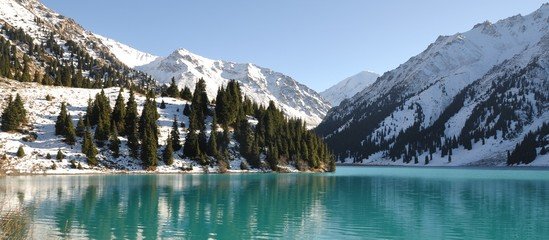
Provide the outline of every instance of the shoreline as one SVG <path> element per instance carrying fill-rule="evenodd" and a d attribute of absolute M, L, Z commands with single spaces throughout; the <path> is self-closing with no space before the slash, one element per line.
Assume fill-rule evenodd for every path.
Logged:
<path fill-rule="evenodd" d="M 452 169 L 467 169 L 500 170 L 549 170 L 549 166 L 528 166 L 524 165 L 516 166 L 470 166 L 466 165 L 458 166 L 420 166 L 412 165 L 414 166 L 402 165 L 392 165 L 372 164 L 368 164 L 346 163 L 336 163 L 336 170 L 338 166 L 339 167 L 365 167 L 388 168 L 417 168 L 424 169 L 429 168 Z"/>

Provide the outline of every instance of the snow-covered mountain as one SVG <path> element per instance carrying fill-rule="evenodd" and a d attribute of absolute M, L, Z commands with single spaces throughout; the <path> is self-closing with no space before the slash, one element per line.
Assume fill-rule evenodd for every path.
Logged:
<path fill-rule="evenodd" d="M 339 106 L 331 109 L 325 119 L 317 128 L 317 132 L 323 135 L 336 153 L 343 157 L 351 156 L 357 160 L 391 159 L 397 162 L 419 156 L 422 162 L 425 155 L 424 147 L 431 146 L 433 139 L 439 139 L 429 152 L 435 152 L 431 165 L 462 165 L 489 159 L 505 160 L 506 150 L 512 151 L 516 143 L 521 141 L 526 133 L 548 122 L 549 67 L 547 63 L 549 48 L 549 4 L 544 4 L 541 8 L 526 16 L 517 15 L 494 23 L 486 22 L 477 25 L 470 31 L 449 36 L 441 36 L 424 51 L 393 70 L 386 73 L 373 84 Z M 480 141 L 480 135 L 496 137 L 494 141 L 481 146 L 474 146 L 472 151 L 459 149 L 469 148 L 467 141 Z M 441 157 L 449 148 L 454 148 L 454 160 L 450 163 Z M 449 138 L 452 143 L 450 147 L 443 142 Z M 504 110 L 500 109 L 507 104 L 511 104 Z M 538 158 L 547 158 L 547 154 Z"/>
<path fill-rule="evenodd" d="M 138 82 L 144 82 L 149 81 L 138 72 L 130 72 L 128 67 L 144 71 L 152 76 L 161 84 L 169 83 L 171 77 L 176 77 L 180 87 L 187 86 L 194 90 L 194 83 L 200 78 L 207 80 L 209 97 L 214 98 L 218 88 L 231 79 L 239 80 L 242 84 L 242 90 L 247 96 L 258 103 L 266 105 L 272 99 L 290 117 L 298 117 L 304 119 L 311 126 L 316 126 L 326 114 L 330 106 L 314 91 L 283 74 L 251 64 L 240 64 L 223 61 L 215 61 L 191 53 L 185 50 L 178 50 L 169 56 L 162 58 L 140 51 L 111 39 L 93 33 L 83 28 L 73 20 L 63 16 L 49 9 L 37 0 L 0 0 L 0 25 L 7 25 L 16 29 L 20 29 L 34 39 L 35 44 L 42 45 L 46 43 L 53 34 L 54 40 L 64 51 L 63 60 L 69 61 L 77 51 L 70 47 L 70 42 L 74 42 L 91 57 L 107 67 L 111 67 L 125 74 L 124 78 Z M 83 69 L 83 74 L 97 79 L 97 75 L 115 77 L 96 67 L 88 69 Z M 42 67 L 44 63 L 36 62 L 37 69 Z M 27 50 L 23 45 L 21 51 Z M 91 74 L 92 69 L 97 72 Z M 77 59 L 86 58 L 78 56 Z"/>
<path fill-rule="evenodd" d="M 218 89 L 232 79 L 237 80 L 241 83 L 243 93 L 253 101 L 266 106 L 272 100 L 290 117 L 301 118 L 314 127 L 322 120 L 330 107 L 318 93 L 288 76 L 278 72 L 249 63 L 237 63 L 219 60 L 212 60 L 192 53 L 185 49 L 180 49 L 175 51 L 167 57 L 159 58 L 148 64 L 135 68 L 151 75 L 161 84 L 169 84 L 173 76 L 180 88 L 186 86 L 193 90 L 197 81 L 202 78 L 206 81 L 208 97 L 214 99 Z"/>
<path fill-rule="evenodd" d="M 81 47 L 92 57 L 98 60 L 108 62 L 116 61 L 109 49 L 99 38 L 79 25 L 74 20 L 61 15 L 48 8 L 37 0 L 0 0 L 0 25 L 8 25 L 13 28 L 20 29 L 34 39 L 35 44 L 42 44 L 46 42 L 52 33 L 55 40 L 58 44 L 62 45 L 66 44 L 69 40 L 75 42 Z"/>
<path fill-rule="evenodd" d="M 347 99 L 353 96 L 375 82 L 375 81 L 379 76 L 379 74 L 368 71 L 363 71 L 359 73 L 345 79 L 339 82 L 335 85 L 331 87 L 320 93 L 323 98 L 330 102 L 332 106 L 336 106 L 340 104 L 344 99 Z"/>
<path fill-rule="evenodd" d="M 115 56 L 122 62 L 129 67 L 133 68 L 139 66 L 147 64 L 157 59 L 159 57 L 148 53 L 143 52 L 129 46 L 116 41 L 112 39 L 107 38 L 97 34 L 93 34 L 100 39 L 102 43 L 106 45 Z"/>

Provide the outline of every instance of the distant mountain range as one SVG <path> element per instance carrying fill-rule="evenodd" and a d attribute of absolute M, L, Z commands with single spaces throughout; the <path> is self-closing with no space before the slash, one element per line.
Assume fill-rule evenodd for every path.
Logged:
<path fill-rule="evenodd" d="M 151 75 L 161 84 L 169 84 L 173 77 L 181 88 L 186 86 L 193 90 L 198 79 L 203 78 L 206 82 L 209 99 L 215 97 L 218 89 L 232 79 L 240 81 L 244 94 L 257 103 L 267 106 L 270 101 L 274 101 L 289 117 L 300 118 L 304 120 L 310 125 L 314 126 L 318 125 L 331 106 L 324 101 L 318 93 L 288 76 L 278 72 L 249 63 L 236 63 L 218 60 L 212 60 L 192 53 L 185 49 L 178 49 L 168 56 L 159 58 L 147 64 L 134 68 Z"/>
<path fill-rule="evenodd" d="M 431 165 L 505 165 L 508 152 L 511 156 L 517 143 L 522 143 L 530 130 L 538 139 L 536 147 L 537 157 L 533 164 L 549 164 L 548 154 L 544 154 L 547 143 L 547 133 L 543 126 L 549 122 L 549 4 L 544 4 L 541 8 L 526 16 L 517 15 L 494 23 L 486 22 L 478 24 L 470 31 L 449 36 L 441 36 L 424 51 L 393 70 L 384 74 L 373 84 L 340 105 L 331 109 L 325 119 L 316 129 L 325 139 L 342 161 L 366 162 L 373 164 L 412 164 L 420 161 L 422 165 L 427 162 Z M 522 163 L 530 163 L 532 159 L 523 159 Z"/>
<path fill-rule="evenodd" d="M 363 71 L 339 82 L 335 85 L 331 87 L 320 93 L 321 96 L 329 102 L 330 102 L 332 106 L 336 106 L 340 104 L 344 100 L 350 98 L 367 87 L 374 83 L 379 76 L 378 74 L 368 71 Z"/>

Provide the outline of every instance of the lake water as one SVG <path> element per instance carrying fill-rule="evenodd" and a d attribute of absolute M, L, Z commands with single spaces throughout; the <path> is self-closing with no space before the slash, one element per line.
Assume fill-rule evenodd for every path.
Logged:
<path fill-rule="evenodd" d="M 320 174 L 246 174 L 224 175 L 105 175 L 83 176 L 29 176 L 0 178 L 0 199 L 6 202 L 0 208 L 3 212 L 19 206 L 29 212 L 31 238 L 42 239 L 77 238 L 110 239 L 172 238 L 221 239 L 276 238 L 299 239 L 546 239 L 549 235 L 549 170 L 506 170 L 369 167 L 339 167 L 336 173 Z"/>

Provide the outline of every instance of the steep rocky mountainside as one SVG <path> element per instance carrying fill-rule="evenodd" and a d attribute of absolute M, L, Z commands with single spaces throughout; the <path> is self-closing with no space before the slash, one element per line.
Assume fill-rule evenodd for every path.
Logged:
<path fill-rule="evenodd" d="M 549 4 L 544 4 L 540 9 L 526 16 L 517 15 L 494 23 L 485 22 L 477 25 L 470 31 L 449 36 L 441 36 L 423 52 L 395 69 L 384 74 L 372 85 L 339 106 L 332 109 L 316 131 L 322 135 L 341 159 L 348 158 L 357 161 L 372 161 L 376 159 L 392 160 L 397 163 L 414 162 L 418 157 L 422 164 L 427 156 L 431 165 L 467 165 L 483 160 L 498 159 L 488 164 L 504 164 L 507 152 L 512 152 L 516 144 L 522 141 L 529 131 L 535 131 L 549 121 L 547 113 L 549 88 L 548 76 Z M 547 136 L 540 135 L 537 147 L 539 162 L 547 162 L 547 155 L 542 155 Z M 448 159 L 449 154 L 455 155 L 454 160 Z M 393 161 L 381 161 L 388 164 Z"/>

